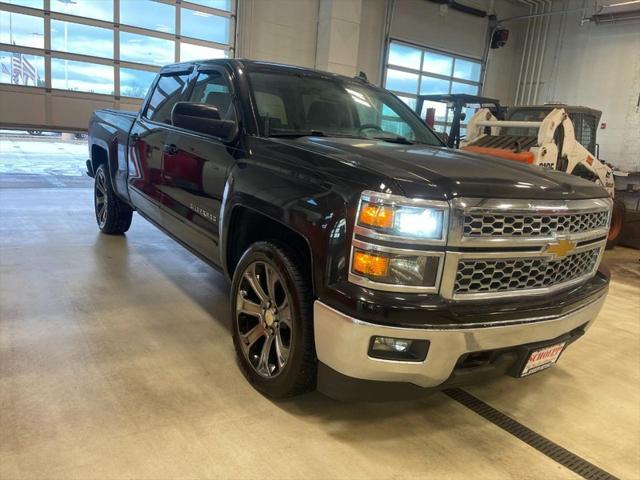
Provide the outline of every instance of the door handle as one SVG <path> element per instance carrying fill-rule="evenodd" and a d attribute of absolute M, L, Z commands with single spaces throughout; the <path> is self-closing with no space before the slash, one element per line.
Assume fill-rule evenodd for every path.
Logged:
<path fill-rule="evenodd" d="M 165 153 L 170 154 L 176 154 L 178 151 L 178 147 L 174 144 L 165 144 L 163 149 Z"/>

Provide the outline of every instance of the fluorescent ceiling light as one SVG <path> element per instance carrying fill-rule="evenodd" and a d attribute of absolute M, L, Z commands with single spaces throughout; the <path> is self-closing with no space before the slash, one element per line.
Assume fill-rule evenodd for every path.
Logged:
<path fill-rule="evenodd" d="M 640 3 L 640 0 L 627 0 L 629 1 L 624 1 L 606 5 L 603 5 L 603 7 L 612 7 L 623 6 L 627 5 L 636 4 Z"/>

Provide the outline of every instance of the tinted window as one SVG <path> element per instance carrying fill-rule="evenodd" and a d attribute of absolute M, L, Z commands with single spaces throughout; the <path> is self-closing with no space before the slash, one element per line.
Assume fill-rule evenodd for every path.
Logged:
<path fill-rule="evenodd" d="M 181 94 L 188 80 L 188 75 L 163 75 L 155 87 L 146 112 L 146 117 L 154 121 L 171 124 L 171 112 L 173 107 L 180 99 Z"/>
<path fill-rule="evenodd" d="M 189 100 L 196 103 L 203 103 L 217 107 L 221 119 L 233 119 L 235 116 L 235 110 L 233 106 L 232 98 L 227 77 L 222 72 L 211 72 L 207 73 L 200 73 L 197 78 L 195 85 Z"/>

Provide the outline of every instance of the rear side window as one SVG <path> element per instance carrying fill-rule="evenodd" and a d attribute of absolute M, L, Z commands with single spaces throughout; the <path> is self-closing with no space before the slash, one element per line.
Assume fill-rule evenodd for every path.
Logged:
<path fill-rule="evenodd" d="M 214 71 L 215 72 L 199 73 L 189 100 L 195 103 L 201 103 L 214 106 L 218 109 L 221 119 L 231 120 L 235 120 L 235 111 L 228 78 L 222 72 Z"/>
<path fill-rule="evenodd" d="M 162 75 L 155 87 L 147 108 L 145 116 L 151 120 L 162 123 L 171 124 L 171 112 L 173 107 L 180 99 L 181 94 L 188 81 L 188 74 L 182 75 Z"/>

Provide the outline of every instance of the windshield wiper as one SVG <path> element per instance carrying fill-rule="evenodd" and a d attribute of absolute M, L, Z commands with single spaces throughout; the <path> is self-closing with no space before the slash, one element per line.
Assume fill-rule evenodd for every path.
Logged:
<path fill-rule="evenodd" d="M 413 145 L 414 143 L 405 137 L 398 135 L 394 136 L 374 136 L 373 138 L 377 140 L 380 140 L 392 143 L 404 144 L 409 145 Z"/>
<path fill-rule="evenodd" d="M 318 136 L 322 137 L 327 136 L 323 131 L 317 130 L 311 130 L 307 131 L 292 131 L 276 132 L 270 131 L 268 137 L 291 137 L 296 138 L 294 137 L 314 136 Z"/>

